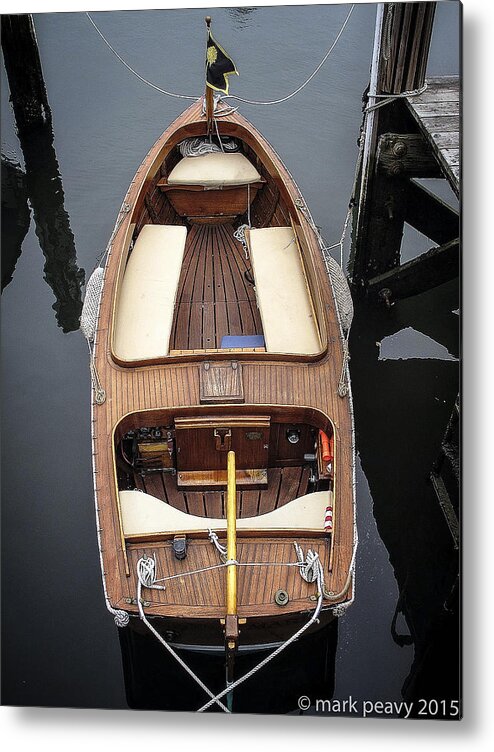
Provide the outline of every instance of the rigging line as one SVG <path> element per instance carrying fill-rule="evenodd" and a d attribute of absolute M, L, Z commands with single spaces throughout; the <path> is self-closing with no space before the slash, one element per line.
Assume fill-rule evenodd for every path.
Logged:
<path fill-rule="evenodd" d="M 221 98 L 221 100 L 232 99 L 251 105 L 270 105 L 279 104 L 288 100 L 298 93 L 314 78 L 326 61 L 338 42 L 350 18 L 355 7 L 353 3 L 342 26 L 338 34 L 333 43 L 319 64 L 306 81 L 290 94 L 280 99 L 269 101 L 258 101 L 245 99 L 236 95 L 227 95 Z"/>
<path fill-rule="evenodd" d="M 134 75 L 140 80 L 147 85 L 161 93 L 175 98 L 186 99 L 196 101 L 199 97 L 197 96 L 191 96 L 174 93 L 161 88 L 151 82 L 143 77 L 136 71 L 122 58 L 105 37 L 96 24 L 88 12 L 86 12 L 86 16 L 104 42 L 121 63 Z"/>

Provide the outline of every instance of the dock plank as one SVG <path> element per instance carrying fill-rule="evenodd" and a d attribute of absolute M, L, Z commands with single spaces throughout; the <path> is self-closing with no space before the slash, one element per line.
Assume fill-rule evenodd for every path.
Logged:
<path fill-rule="evenodd" d="M 427 87 L 423 93 L 418 96 L 407 97 L 406 101 L 409 109 L 423 134 L 429 142 L 446 178 L 457 196 L 459 195 L 460 162 L 461 158 L 460 139 L 461 92 L 459 76 L 435 77 L 427 79 Z"/>

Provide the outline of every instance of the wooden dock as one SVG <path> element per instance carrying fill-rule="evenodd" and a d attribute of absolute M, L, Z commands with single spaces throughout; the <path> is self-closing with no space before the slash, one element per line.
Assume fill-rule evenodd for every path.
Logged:
<path fill-rule="evenodd" d="M 458 199 L 460 192 L 460 118 L 461 110 L 459 77 L 425 78 L 425 74 L 436 3 L 379 4 L 370 81 L 362 128 L 360 161 L 352 199 L 354 209 L 352 246 L 349 269 L 353 293 L 390 305 L 396 300 L 416 295 L 458 277 L 459 273 L 459 212 L 416 181 L 425 178 L 442 178 L 448 182 Z M 401 245 L 406 223 L 433 241 L 430 249 L 407 263 L 401 263 Z"/>
<path fill-rule="evenodd" d="M 428 178 L 439 178 L 447 182 L 456 198 L 460 200 L 461 180 L 461 84 L 459 76 L 425 77 L 436 4 L 432 2 L 415 3 L 383 3 L 378 6 L 369 89 L 365 97 L 359 162 L 352 200 L 353 211 L 353 236 L 349 270 L 353 295 L 390 307 L 397 301 L 420 294 L 458 278 L 460 267 L 460 223 L 458 210 L 427 189 L 418 180 Z M 459 546 L 459 399 L 455 406 L 430 477 L 453 539 L 455 548 Z M 410 261 L 401 262 L 401 245 L 406 223 L 432 241 L 431 248 Z"/>
<path fill-rule="evenodd" d="M 405 98 L 410 112 L 415 119 L 422 135 L 429 145 L 444 175 L 458 198 L 460 187 L 460 81 L 458 76 L 434 77 L 426 79 L 427 89 L 418 96 Z"/>

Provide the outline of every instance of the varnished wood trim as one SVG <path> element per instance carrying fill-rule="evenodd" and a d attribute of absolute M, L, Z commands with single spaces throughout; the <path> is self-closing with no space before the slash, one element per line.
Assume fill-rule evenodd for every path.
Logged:
<path fill-rule="evenodd" d="M 242 528 L 238 537 L 239 541 L 243 538 L 256 538 L 261 534 L 263 538 L 273 539 L 322 538 L 327 538 L 329 541 L 330 536 L 323 529 L 319 530 L 306 529 L 288 530 L 279 529 L 253 528 L 252 529 Z M 126 541 L 129 543 L 154 543 L 162 541 L 171 540 L 176 536 L 185 535 L 191 540 L 205 540 L 209 538 L 209 533 L 207 530 L 201 531 L 183 529 L 185 530 L 169 532 L 165 531 L 157 533 L 145 534 L 136 534 L 126 535 Z M 216 531 L 219 540 L 226 539 L 226 529 Z M 205 517 L 203 521 L 207 522 L 208 518 Z"/>

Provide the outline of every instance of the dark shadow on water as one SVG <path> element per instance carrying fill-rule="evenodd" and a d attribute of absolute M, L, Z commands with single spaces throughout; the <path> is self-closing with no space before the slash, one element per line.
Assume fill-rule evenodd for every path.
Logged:
<path fill-rule="evenodd" d="M 22 244 L 29 230 L 31 215 L 28 203 L 28 196 L 26 176 L 20 165 L 2 155 L 1 160 L 1 225 L 2 229 L 1 248 L 1 287 L 2 291 L 12 280 L 14 271 L 22 249 Z"/>
<path fill-rule="evenodd" d="M 45 259 L 44 278 L 54 293 L 56 300 L 53 306 L 58 326 L 66 333 L 78 329 L 82 305 L 81 289 L 85 278 L 85 271 L 78 267 L 75 244 L 68 214 L 64 207 L 64 193 L 57 159 L 53 144 L 53 131 L 49 123 L 19 136 L 25 164 L 25 192 L 10 193 L 11 200 L 17 201 L 17 207 L 2 225 L 2 267 L 5 255 L 10 278 L 6 280 L 5 285 L 12 279 L 16 263 L 21 253 L 22 237 L 9 220 L 17 213 L 25 216 L 26 192 L 33 214 L 36 234 Z M 10 237 L 13 241 L 5 243 L 5 239 Z M 2 273 L 2 290 L 4 285 Z"/>
<path fill-rule="evenodd" d="M 31 17 L 26 15 L 2 17 L 2 40 L 3 58 L 11 95 L 10 99 L 16 123 L 17 133 L 24 158 L 25 174 L 2 158 L 2 290 L 12 280 L 16 264 L 21 254 L 22 243 L 29 229 L 28 200 L 32 210 L 36 234 L 45 259 L 44 277 L 57 299 L 53 306 L 58 324 L 65 333 L 78 329 L 82 305 L 81 288 L 84 282 L 85 272 L 77 266 L 75 244 L 68 214 L 64 206 L 64 192 L 54 145 L 51 110 L 49 105 Z M 8 187 L 6 198 L 3 190 L 4 184 Z"/>
<path fill-rule="evenodd" d="M 285 651 L 234 691 L 233 713 L 280 714 L 299 713 L 298 700 L 301 696 L 331 698 L 334 692 L 335 672 L 335 657 L 337 641 L 337 619 L 327 626 L 289 646 Z M 206 694 L 152 635 L 139 633 L 130 627 L 119 631 L 126 690 L 127 703 L 131 709 L 197 711 L 208 699 Z M 211 691 L 220 692 L 225 686 L 225 656 L 213 656 L 181 651 L 180 655 Z M 235 674 L 237 678 L 243 675 L 262 660 L 267 653 L 261 653 L 237 656 Z M 223 712 L 219 707 L 206 712 Z"/>
<path fill-rule="evenodd" d="M 357 303 L 350 341 L 352 384 L 357 448 L 373 501 L 373 511 L 380 537 L 387 548 L 398 586 L 399 596 L 395 616 L 390 627 L 393 639 L 399 645 L 414 644 L 414 662 L 402 688 L 403 699 L 417 701 L 422 698 L 456 700 L 460 697 L 458 577 L 458 554 L 429 478 L 459 389 L 459 370 L 457 362 L 426 359 L 378 360 L 378 342 L 408 325 L 431 336 L 457 354 L 459 349 L 458 317 L 451 313 L 458 305 L 458 286 L 456 282 L 394 305 L 391 310 L 369 306 L 363 301 Z"/>

